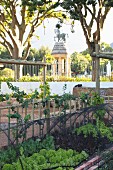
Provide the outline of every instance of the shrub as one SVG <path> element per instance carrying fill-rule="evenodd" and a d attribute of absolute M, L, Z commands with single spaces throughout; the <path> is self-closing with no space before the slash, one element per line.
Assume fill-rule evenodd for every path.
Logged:
<path fill-rule="evenodd" d="M 26 76 L 22 76 L 19 80 L 19 82 L 39 82 L 43 80 L 43 77 L 42 76 L 38 76 L 34 75 L 35 76 L 30 76 L 28 73 Z"/>
<path fill-rule="evenodd" d="M 52 76 L 46 76 L 46 81 L 49 82 L 55 81 L 55 78 Z"/>
<path fill-rule="evenodd" d="M 13 78 L 14 76 L 14 71 L 12 69 L 6 68 L 0 71 L 0 76 L 3 76 L 9 78 L 9 77 Z"/>
<path fill-rule="evenodd" d="M 108 78 L 109 77 L 104 76 L 102 77 L 101 75 L 100 80 L 100 81 L 105 82 L 106 82 L 113 81 Z"/>
<path fill-rule="evenodd" d="M 11 77 L 0 76 L 0 82 L 4 82 L 9 81 L 13 82 L 15 80 L 13 79 L 15 78 Z"/>
<path fill-rule="evenodd" d="M 85 77 L 76 77 L 76 81 L 79 82 L 91 82 L 91 78 Z"/>
<path fill-rule="evenodd" d="M 71 82 L 76 81 L 76 78 L 69 77 L 63 76 L 58 76 L 60 77 L 56 78 L 56 81 L 60 82 L 58 81 L 64 82 L 68 81 Z"/>
<path fill-rule="evenodd" d="M 62 76 L 58 76 L 52 77 L 54 76 L 47 76 L 46 74 L 46 81 L 49 82 L 90 82 L 92 81 L 91 78 L 86 77 L 82 76 L 84 77 L 70 77 Z M 26 76 L 22 76 L 19 80 L 19 82 L 39 82 L 43 81 L 43 76 L 39 76 L 33 75 L 35 76 L 30 76 L 28 73 Z M 12 72 L 11 74 L 9 70 L 8 73 L 6 70 L 5 73 L 1 74 L 0 72 L 0 81 L 5 81 L 9 80 L 10 81 L 14 81 L 14 70 L 12 75 Z M 104 82 L 109 81 L 107 82 L 112 81 L 112 78 L 108 79 L 110 78 L 103 76 L 105 77 L 100 77 L 100 81 Z"/>

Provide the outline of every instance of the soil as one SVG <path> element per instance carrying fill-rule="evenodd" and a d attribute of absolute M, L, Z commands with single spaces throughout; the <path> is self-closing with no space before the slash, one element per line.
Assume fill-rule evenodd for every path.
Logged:
<path fill-rule="evenodd" d="M 83 150 L 87 152 L 90 155 L 92 155 L 99 151 L 102 151 L 110 147 L 112 144 L 106 137 L 100 138 L 102 137 L 95 138 L 91 135 L 87 136 L 89 137 L 84 137 L 84 135 L 83 134 L 77 135 L 76 134 L 69 131 L 66 131 L 61 133 L 57 131 L 53 132 L 50 134 L 54 136 L 54 137 L 56 149 L 60 148 L 67 149 L 73 149 L 79 152 L 83 151 Z"/>

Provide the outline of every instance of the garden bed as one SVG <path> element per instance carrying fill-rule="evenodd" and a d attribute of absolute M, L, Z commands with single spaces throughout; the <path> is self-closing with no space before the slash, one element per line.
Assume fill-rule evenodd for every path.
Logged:
<path fill-rule="evenodd" d="M 105 137 L 100 137 L 96 138 L 92 136 L 94 135 L 90 135 L 86 137 L 85 138 L 83 134 L 77 135 L 72 132 L 67 131 L 66 133 L 64 132 L 61 133 L 57 131 L 56 131 L 51 134 L 54 137 L 56 149 L 60 148 L 67 149 L 73 149 L 79 152 L 83 151 L 83 150 L 87 152 L 90 156 L 94 155 L 98 153 L 98 151 L 100 152 L 105 150 L 112 146 L 113 144 L 113 143 L 109 141 L 110 140 Z"/>

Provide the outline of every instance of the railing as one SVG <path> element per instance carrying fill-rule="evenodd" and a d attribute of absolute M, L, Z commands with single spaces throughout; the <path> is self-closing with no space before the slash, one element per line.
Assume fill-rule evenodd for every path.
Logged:
<path fill-rule="evenodd" d="M 105 103 L 113 103 L 113 96 L 102 96 L 104 99 Z"/>
<path fill-rule="evenodd" d="M 1 104 L 5 104 L 0 106 L 0 147 L 1 147 L 13 144 L 11 143 L 17 144 L 29 138 L 35 137 L 37 136 L 41 138 L 43 136 L 56 128 L 62 130 L 66 127 L 72 126 L 76 127 L 86 123 L 90 121 L 94 121 L 94 117 L 93 112 L 94 109 L 98 109 L 98 107 L 90 107 L 79 98 L 74 99 L 76 100 L 69 100 L 65 101 L 60 105 L 57 104 L 54 99 L 49 101 L 33 100 L 34 101 L 28 103 L 28 105 L 24 106 L 22 104 L 18 104 L 15 100 L 12 104 L 6 105 L 8 104 L 4 102 Z M 108 105 L 105 103 L 112 103 L 113 101 L 113 96 L 102 96 L 105 98 L 105 102 L 104 106 L 109 112 L 106 111 L 106 115 L 107 119 L 113 122 L 112 105 L 108 104 Z"/>

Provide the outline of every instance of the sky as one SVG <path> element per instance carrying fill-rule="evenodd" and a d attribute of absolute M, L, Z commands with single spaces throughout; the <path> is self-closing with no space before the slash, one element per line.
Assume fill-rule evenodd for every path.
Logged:
<path fill-rule="evenodd" d="M 77 21 L 75 22 L 75 26 L 74 28 L 75 32 L 73 33 L 72 34 L 70 30 L 71 26 L 69 25 L 63 25 L 61 29 L 61 33 L 63 32 L 69 35 L 66 38 L 66 46 L 69 54 L 71 54 L 76 51 L 76 52 L 80 52 L 86 49 L 87 47 L 85 37 L 84 35 L 79 21 Z M 45 23 L 46 28 L 44 30 L 43 25 L 37 28 L 37 34 L 40 38 L 39 40 L 35 38 L 32 39 L 32 48 L 36 48 L 38 49 L 42 46 L 48 47 L 52 50 L 54 46 L 55 42 L 54 40 L 55 32 L 54 33 L 55 26 L 57 22 L 57 20 L 53 19 L 49 20 L 46 20 Z M 101 36 L 101 42 L 107 42 L 105 43 L 111 44 L 113 41 L 113 8 L 109 13 L 106 19 L 103 30 Z"/>

